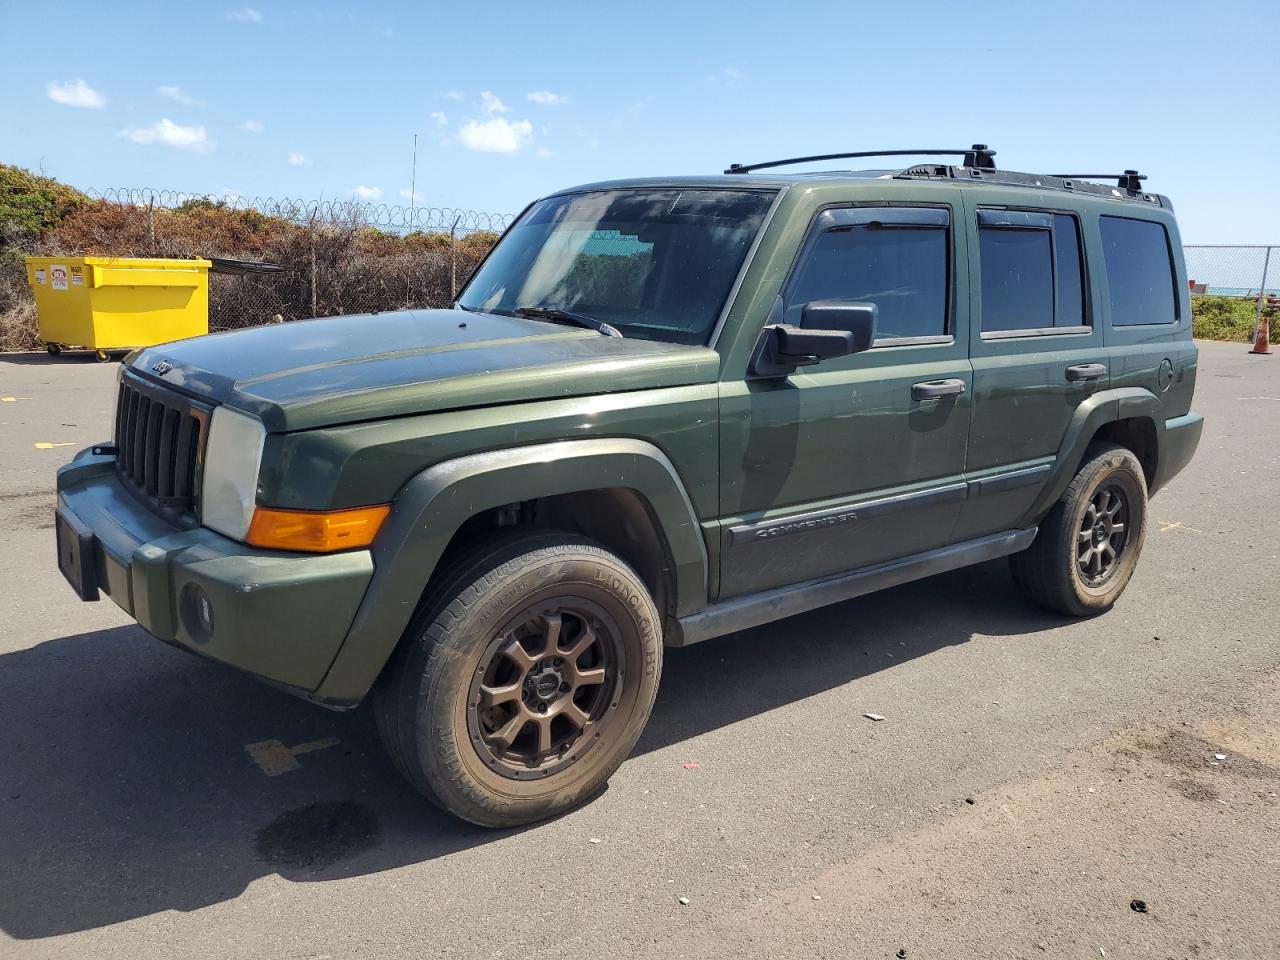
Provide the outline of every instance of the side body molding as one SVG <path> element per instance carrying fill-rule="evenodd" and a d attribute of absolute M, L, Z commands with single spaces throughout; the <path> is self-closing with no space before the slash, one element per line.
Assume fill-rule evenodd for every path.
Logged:
<path fill-rule="evenodd" d="M 427 582 L 455 532 L 469 518 L 485 510 L 540 497 L 609 488 L 628 488 L 646 501 L 667 551 L 677 616 L 688 616 L 707 605 L 708 560 L 697 517 L 674 466 L 659 448 L 644 441 L 622 438 L 591 438 L 506 449 L 460 457 L 431 467 L 411 479 L 398 493 L 389 516 L 373 547 L 374 575 L 349 633 L 313 698 L 333 706 L 353 706 L 365 696 L 400 639 L 413 614 Z"/>
<path fill-rule="evenodd" d="M 1150 420 L 1154 426 L 1157 442 L 1157 457 L 1163 444 L 1165 426 L 1159 398 L 1147 390 L 1137 386 L 1096 392 L 1082 401 L 1076 409 L 1057 454 L 1052 473 L 1039 496 L 1019 522 L 1020 527 L 1038 523 L 1064 492 L 1072 480 L 1089 445 L 1097 431 L 1106 424 L 1120 420 L 1142 418 Z"/>

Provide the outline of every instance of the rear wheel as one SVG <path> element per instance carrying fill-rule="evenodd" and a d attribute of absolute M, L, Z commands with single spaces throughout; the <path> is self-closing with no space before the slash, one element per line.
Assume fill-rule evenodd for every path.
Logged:
<path fill-rule="evenodd" d="M 628 755 L 646 723 L 656 693 L 662 654 L 658 613 L 643 582 L 625 562 L 588 540 L 563 534 L 525 534 L 500 538 L 459 558 L 452 574 L 434 588 L 373 695 L 381 737 L 403 775 L 429 799 L 463 819 L 489 827 L 513 826 L 540 820 L 573 807 L 595 793 Z"/>
<path fill-rule="evenodd" d="M 1015 580 L 1029 597 L 1044 607 L 1071 616 L 1087 616 L 1108 610 L 1123 592 L 1133 574 L 1144 542 L 1148 497 L 1142 466 L 1130 450 L 1116 445 L 1101 444 L 1091 448 L 1080 470 L 1042 524 L 1031 548 L 1010 558 Z"/>

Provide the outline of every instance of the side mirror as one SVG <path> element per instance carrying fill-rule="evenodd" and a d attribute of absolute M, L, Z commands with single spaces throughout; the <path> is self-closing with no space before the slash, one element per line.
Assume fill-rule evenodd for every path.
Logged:
<path fill-rule="evenodd" d="M 750 373 L 759 376 L 787 376 L 799 367 L 867 350 L 873 343 L 878 309 L 875 304 L 828 300 L 807 302 L 802 310 L 800 327 L 787 324 L 772 324 L 764 327 L 749 366 Z"/>

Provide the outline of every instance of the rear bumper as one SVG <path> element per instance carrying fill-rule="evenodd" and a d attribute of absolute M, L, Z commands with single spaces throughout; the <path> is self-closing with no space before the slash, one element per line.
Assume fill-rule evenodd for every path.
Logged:
<path fill-rule="evenodd" d="M 373 574 L 372 554 L 367 550 L 325 555 L 297 554 L 254 549 L 200 527 L 188 529 L 173 526 L 141 505 L 117 479 L 113 458 L 85 451 L 57 473 L 59 565 L 82 599 L 95 600 L 102 591 L 156 638 L 265 678 L 305 696 L 318 687 L 343 642 Z M 202 629 L 196 610 L 202 592 L 212 614 L 212 630 Z"/>
<path fill-rule="evenodd" d="M 1190 412 L 1186 415 L 1165 421 L 1163 434 L 1161 438 L 1156 475 L 1150 489 L 1153 494 L 1175 476 L 1190 462 L 1198 447 L 1202 433 L 1204 420 L 1202 416 L 1194 412 Z"/>

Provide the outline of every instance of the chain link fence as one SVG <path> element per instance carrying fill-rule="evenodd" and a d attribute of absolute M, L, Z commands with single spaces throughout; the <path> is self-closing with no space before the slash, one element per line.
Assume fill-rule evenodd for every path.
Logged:
<path fill-rule="evenodd" d="M 1185 245 L 1184 249 L 1189 282 L 1193 285 L 1192 292 L 1196 294 L 1256 298 L 1260 292 L 1274 296 L 1280 294 L 1280 247 L 1267 245 Z"/>
<path fill-rule="evenodd" d="M 1259 322 L 1264 317 L 1272 322 L 1271 339 L 1276 343 L 1280 335 L 1280 245 L 1184 245 L 1188 280 L 1192 294 L 1193 328 L 1196 335 L 1213 339 L 1254 340 Z"/>

